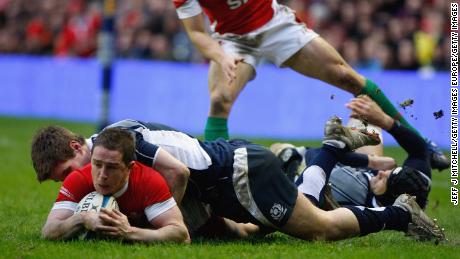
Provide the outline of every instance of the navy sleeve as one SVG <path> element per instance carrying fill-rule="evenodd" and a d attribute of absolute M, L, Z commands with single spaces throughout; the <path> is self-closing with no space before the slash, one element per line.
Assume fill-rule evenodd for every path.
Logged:
<path fill-rule="evenodd" d="M 342 164 L 353 167 L 368 167 L 368 156 L 365 154 L 353 152 L 349 152 L 339 158 L 339 162 Z M 305 154 L 305 158 L 307 165 L 310 165 L 312 160 L 318 155 L 320 149 L 318 148 L 308 148 Z"/>
<path fill-rule="evenodd" d="M 142 134 L 138 132 L 134 131 L 135 135 L 135 139 L 136 143 L 135 148 L 136 148 L 135 153 L 136 151 L 136 160 L 145 165 L 149 167 L 152 167 L 154 162 L 155 162 L 156 156 L 159 149 L 157 145 L 150 143 L 145 140 L 144 139 Z"/>
<path fill-rule="evenodd" d="M 418 135 L 418 134 L 407 128 L 403 125 L 396 121 L 393 126 L 388 132 L 392 135 L 401 147 L 408 153 L 408 157 L 404 162 L 403 166 L 407 166 L 418 170 L 425 174 L 431 178 L 431 171 L 429 151 L 425 142 L 423 138 Z"/>
<path fill-rule="evenodd" d="M 353 167 L 363 167 L 367 168 L 369 163 L 368 155 L 366 154 L 359 153 L 355 152 L 348 152 L 341 158 L 339 162 L 346 165 Z"/>

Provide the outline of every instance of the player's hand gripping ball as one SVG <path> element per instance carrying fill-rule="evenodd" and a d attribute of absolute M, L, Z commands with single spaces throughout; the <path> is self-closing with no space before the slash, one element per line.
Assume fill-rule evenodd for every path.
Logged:
<path fill-rule="evenodd" d="M 119 210 L 118 204 L 113 196 L 104 196 L 95 191 L 88 194 L 81 200 L 77 206 L 77 211 L 76 209 L 75 214 L 83 212 L 94 212 L 98 213 L 102 208 Z M 80 240 L 86 240 L 100 238 L 102 237 L 95 232 L 85 229 L 80 233 L 78 234 L 77 238 Z"/>

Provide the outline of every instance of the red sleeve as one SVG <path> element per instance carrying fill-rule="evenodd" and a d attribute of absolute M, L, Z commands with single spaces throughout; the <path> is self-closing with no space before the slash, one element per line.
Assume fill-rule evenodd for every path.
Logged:
<path fill-rule="evenodd" d="M 177 8 L 181 6 L 188 1 L 186 0 L 173 0 L 174 6 Z"/>
<path fill-rule="evenodd" d="M 142 168 L 147 171 L 143 175 L 143 184 L 145 196 L 143 207 L 147 207 L 154 204 L 165 201 L 172 197 L 169 188 L 164 179 L 159 173 L 151 168 L 145 167 Z"/>
<path fill-rule="evenodd" d="M 80 170 L 74 171 L 67 176 L 64 181 L 59 191 L 58 198 L 57 196 L 56 202 L 69 201 L 78 203 L 85 195 L 93 191 L 94 189 L 91 178 L 88 180 L 88 174 L 87 170 L 89 170 L 89 176 L 91 177 L 90 172 L 92 167 L 88 166 Z"/>

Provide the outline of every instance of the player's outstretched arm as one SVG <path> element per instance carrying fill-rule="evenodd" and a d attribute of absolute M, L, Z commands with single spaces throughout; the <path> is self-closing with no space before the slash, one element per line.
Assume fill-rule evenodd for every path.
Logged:
<path fill-rule="evenodd" d="M 236 71 L 238 62 L 242 61 L 242 59 L 228 55 L 224 51 L 217 41 L 214 40 L 205 29 L 204 15 L 201 13 L 195 16 L 181 20 L 186 31 L 190 39 L 194 45 L 200 52 L 203 56 L 219 64 L 221 69 L 230 85 L 236 77 Z"/>
<path fill-rule="evenodd" d="M 165 179 L 168 186 L 176 202 L 176 203 L 180 204 L 186 189 L 190 172 L 187 166 L 171 155 L 165 150 L 160 148 L 157 155 L 156 159 L 152 167 L 159 172 Z"/>
<path fill-rule="evenodd" d="M 72 210 L 62 209 L 51 210 L 48 216 L 47 220 L 42 230 L 42 234 L 43 238 L 51 240 L 63 240 L 71 238 L 82 229 L 85 228 L 93 230 L 102 223 L 96 213 L 90 213 L 92 212 L 84 213 L 86 212 L 75 214 Z"/>
<path fill-rule="evenodd" d="M 120 237 L 127 240 L 149 243 L 162 241 L 166 241 L 182 243 L 190 243 L 190 237 L 187 229 L 183 221 L 182 216 L 178 207 L 175 206 L 158 216 L 152 219 L 150 222 L 155 229 L 141 228 L 131 226 L 126 216 L 118 210 L 113 210 L 101 209 L 100 217 L 105 224 L 96 229 L 96 230 L 108 235 L 116 237 Z"/>

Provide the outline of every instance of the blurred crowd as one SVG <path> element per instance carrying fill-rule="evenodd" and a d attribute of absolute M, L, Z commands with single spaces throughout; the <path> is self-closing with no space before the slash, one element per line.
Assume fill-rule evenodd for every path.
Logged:
<path fill-rule="evenodd" d="M 279 0 L 279 2 L 288 5 L 296 10 L 298 16 L 336 48 L 353 67 L 374 70 L 391 69 L 412 70 L 424 67 L 440 70 L 448 70 L 450 57 L 449 26 L 449 1 L 445 0 L 314 0 Z M 98 36 L 102 21 L 102 11 L 101 0 L 0 0 L 0 53 L 90 57 L 96 55 Z M 116 27 L 116 48 L 118 57 L 123 58 L 167 60 L 191 62 L 205 62 L 198 52 L 194 50 L 181 26 L 171 0 L 117 0 Z"/>

